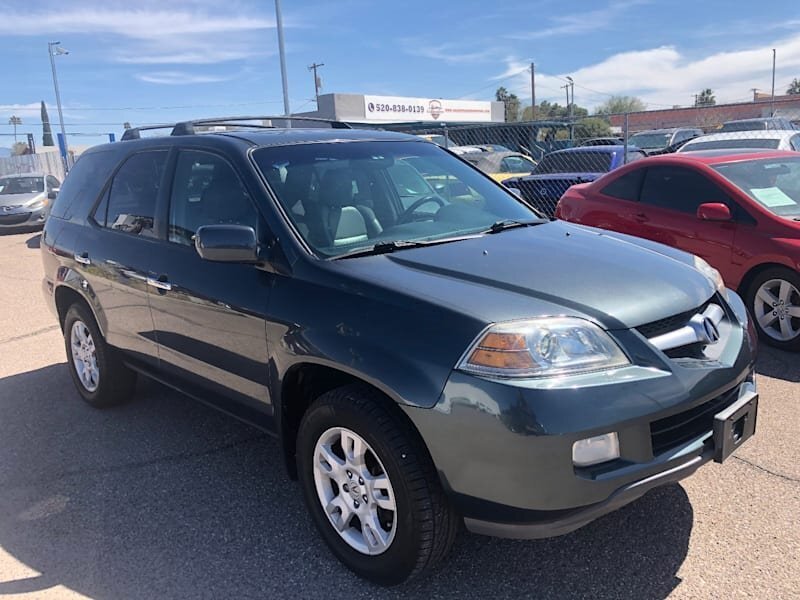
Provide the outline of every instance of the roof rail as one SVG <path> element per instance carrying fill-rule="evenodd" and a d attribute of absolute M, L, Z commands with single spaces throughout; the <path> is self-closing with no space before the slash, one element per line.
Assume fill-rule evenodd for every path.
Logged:
<path fill-rule="evenodd" d="M 140 139 L 141 137 L 140 132 L 142 131 L 158 129 L 173 129 L 177 124 L 161 124 L 157 125 L 147 125 L 125 129 L 120 141 Z"/>
<path fill-rule="evenodd" d="M 270 115 L 268 116 L 241 116 L 198 119 L 176 123 L 173 128 L 171 135 L 191 135 L 195 133 L 195 126 L 200 125 L 227 125 L 231 124 L 235 125 L 239 124 L 246 127 L 261 128 L 275 128 L 275 125 L 252 124 L 246 124 L 241 122 L 258 120 L 263 121 L 267 120 L 287 122 L 296 121 L 326 123 L 330 125 L 332 129 L 351 129 L 350 125 L 344 122 L 328 119 L 313 117 L 279 115 L 281 116 Z"/>

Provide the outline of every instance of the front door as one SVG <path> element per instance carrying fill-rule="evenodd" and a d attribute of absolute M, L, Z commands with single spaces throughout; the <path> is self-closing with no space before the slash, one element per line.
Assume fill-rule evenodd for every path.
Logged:
<path fill-rule="evenodd" d="M 248 264 L 216 263 L 201 259 L 194 248 L 193 235 L 201 225 L 224 224 L 248 225 L 263 234 L 264 228 L 252 199 L 232 165 L 220 156 L 197 150 L 181 150 L 177 156 L 167 218 L 167 238 L 151 263 L 149 278 L 152 309 L 163 373 L 176 378 L 197 395 L 251 421 L 260 422 L 271 413 L 268 384 L 266 328 L 266 313 L 273 275 Z"/>

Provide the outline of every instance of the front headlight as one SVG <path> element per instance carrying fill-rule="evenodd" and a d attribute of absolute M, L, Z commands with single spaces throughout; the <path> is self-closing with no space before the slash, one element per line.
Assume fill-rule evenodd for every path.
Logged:
<path fill-rule="evenodd" d="M 543 377 L 617 368 L 631 363 L 627 357 L 609 335 L 596 325 L 583 319 L 570 317 L 551 317 L 497 324 L 482 333 L 465 354 L 457 368 L 473 374 L 517 378 Z"/>
<path fill-rule="evenodd" d="M 42 208 L 47 206 L 48 200 L 46 196 L 38 196 L 27 202 L 23 206 L 30 209 L 35 210 Z"/>
<path fill-rule="evenodd" d="M 715 287 L 718 292 L 724 293 L 726 289 L 724 282 L 718 270 L 713 267 L 703 259 L 697 256 L 694 256 L 694 264 L 695 268 L 708 278 Z"/>

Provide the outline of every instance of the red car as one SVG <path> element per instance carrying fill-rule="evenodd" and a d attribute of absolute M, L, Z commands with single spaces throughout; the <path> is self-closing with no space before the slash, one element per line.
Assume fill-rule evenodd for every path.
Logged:
<path fill-rule="evenodd" d="M 737 290 L 744 298 L 762 339 L 773 346 L 788 350 L 800 351 L 800 154 L 794 152 L 718 150 L 653 157 L 629 164 L 591 183 L 572 186 L 564 193 L 556 209 L 556 218 L 642 237 L 684 250 L 703 258 L 720 272 L 727 287 Z"/>

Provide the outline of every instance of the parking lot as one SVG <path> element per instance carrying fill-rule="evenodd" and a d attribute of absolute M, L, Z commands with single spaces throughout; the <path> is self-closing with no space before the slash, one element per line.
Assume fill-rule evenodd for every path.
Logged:
<path fill-rule="evenodd" d="M 62 337 L 42 298 L 38 233 L 0 235 L 0 596 L 14 598 L 324 598 L 576 597 L 607 598 L 800 598 L 800 357 L 763 348 L 759 362 L 761 401 L 757 436 L 724 465 L 708 465 L 684 483 L 657 489 L 630 506 L 565 537 L 538 541 L 509 541 L 461 533 L 450 558 L 430 577 L 400 588 L 381 590 L 352 576 L 333 558 L 314 530 L 295 483 L 286 478 L 276 442 L 260 432 L 152 382 L 141 381 L 135 402 L 107 411 L 95 411 L 80 401 L 67 371 Z"/>

